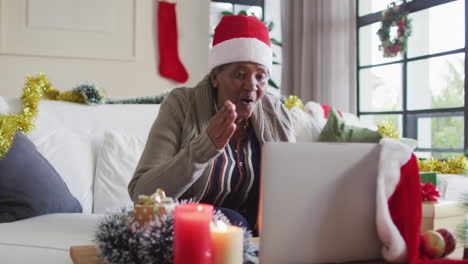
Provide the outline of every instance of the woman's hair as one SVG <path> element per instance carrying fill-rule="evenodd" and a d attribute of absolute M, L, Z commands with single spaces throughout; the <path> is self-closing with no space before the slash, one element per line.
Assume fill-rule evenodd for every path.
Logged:
<path fill-rule="evenodd" d="M 224 69 L 228 64 L 229 66 L 229 63 L 227 64 L 220 65 L 212 69 L 210 73 L 209 74 L 209 83 L 212 87 L 213 86 L 212 81 L 211 82 L 213 74 L 215 74 L 219 73 L 224 70 Z M 215 88 L 215 95 L 217 95 L 217 91 Z"/>
<path fill-rule="evenodd" d="M 224 70 L 225 67 L 231 63 L 227 63 L 229 64 L 224 64 L 217 66 L 211 70 L 210 74 L 210 78 L 213 74 L 217 73 L 222 72 L 220 71 Z"/>

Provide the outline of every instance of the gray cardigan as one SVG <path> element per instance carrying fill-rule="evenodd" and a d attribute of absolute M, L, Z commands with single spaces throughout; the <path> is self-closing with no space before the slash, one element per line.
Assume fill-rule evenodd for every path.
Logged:
<path fill-rule="evenodd" d="M 217 150 L 206 133 L 210 118 L 214 115 L 214 98 L 213 89 L 209 81 L 209 76 L 206 76 L 195 88 L 178 88 L 173 90 L 161 105 L 158 115 L 151 129 L 143 152 L 133 177 L 128 186 L 130 196 L 135 203 L 140 194 L 152 195 L 158 187 L 164 189 L 167 195 L 174 198 L 194 198 L 196 202 L 202 198 L 206 189 L 214 159 L 225 149 Z M 251 118 L 254 130 L 260 144 L 273 141 L 295 141 L 289 112 L 277 98 L 266 95 L 257 103 Z"/>

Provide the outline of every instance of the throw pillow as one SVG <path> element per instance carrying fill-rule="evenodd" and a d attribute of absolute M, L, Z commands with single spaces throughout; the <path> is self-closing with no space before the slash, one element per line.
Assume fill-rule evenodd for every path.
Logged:
<path fill-rule="evenodd" d="M 52 166 L 37 150 L 34 144 L 21 132 L 16 133 L 12 146 L 2 161 L 0 159 L 0 223 L 10 222 L 50 213 L 77 213 L 82 212 L 82 208 L 80 204 L 71 194 L 61 177 Z"/>
<path fill-rule="evenodd" d="M 330 142 L 368 142 L 377 143 L 382 138 L 378 132 L 367 128 L 355 127 L 356 126 L 347 125 L 343 119 L 339 115 L 333 107 L 331 107 L 330 113 L 326 124 L 319 136 L 319 141 Z"/>
<path fill-rule="evenodd" d="M 91 213 L 93 208 L 93 188 L 96 165 L 97 153 L 94 149 L 93 140 L 91 133 L 85 130 L 87 128 L 73 130 L 63 127 L 55 126 L 51 126 L 48 131 L 38 131 L 34 129 L 27 137 L 35 145 L 37 149 L 52 166 L 57 172 L 68 187 L 72 195 L 78 200 L 82 207 L 84 213 Z"/>
<path fill-rule="evenodd" d="M 317 141 L 323 127 L 321 127 L 319 123 L 308 113 L 304 111 L 298 107 L 294 107 L 290 110 L 291 116 L 291 120 L 296 140 L 296 142 L 313 142 Z"/>
<path fill-rule="evenodd" d="M 135 170 L 144 148 L 147 139 L 147 135 L 133 135 L 115 130 L 112 130 L 105 133 L 105 138 L 102 147 L 99 152 L 96 167 L 96 174 L 94 188 L 94 212 L 98 214 L 104 213 L 115 210 L 124 206 L 133 204 L 128 193 L 128 184 L 132 178 Z"/>

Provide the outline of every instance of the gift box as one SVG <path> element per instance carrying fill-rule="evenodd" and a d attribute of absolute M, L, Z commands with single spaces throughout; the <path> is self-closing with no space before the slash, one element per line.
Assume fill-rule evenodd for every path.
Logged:
<path fill-rule="evenodd" d="M 148 223 L 163 215 L 167 215 L 172 213 L 174 209 L 176 204 L 171 197 L 166 197 L 165 193 L 162 189 L 158 189 L 153 195 L 138 195 L 138 203 L 134 205 L 134 221 L 138 222 L 139 226 L 143 226 Z"/>
<path fill-rule="evenodd" d="M 437 186 L 437 174 L 433 172 L 420 172 L 420 176 L 422 184 L 423 183 L 430 182 L 434 185 Z"/>
<path fill-rule="evenodd" d="M 423 202 L 422 210 L 423 222 L 422 220 L 421 231 L 423 232 L 429 230 L 436 230 L 440 228 L 444 228 L 454 233 L 456 232 L 458 226 L 464 224 L 465 214 L 464 209 L 459 202 L 455 201 L 443 200 L 442 199 L 437 202 Z"/>
<path fill-rule="evenodd" d="M 169 214 L 173 212 L 176 204 L 172 198 L 168 197 L 163 197 L 160 202 L 156 203 L 155 203 L 154 207 L 155 209 L 155 213 L 160 216 Z"/>
<path fill-rule="evenodd" d="M 422 219 L 421 232 L 424 232 L 428 230 L 436 230 L 441 228 L 445 228 L 451 232 L 455 235 L 457 234 L 459 229 L 464 225 L 465 221 L 465 216 L 466 212 L 459 202 L 451 200 L 440 199 L 438 202 L 423 202 L 422 209 Z M 451 254 L 446 257 L 450 258 L 461 259 L 463 255 L 463 249 L 464 245 L 463 241 L 459 241 L 459 239 L 457 236 L 457 240 L 456 250 Z"/>
<path fill-rule="evenodd" d="M 421 228 L 421 232 L 424 232 L 428 230 L 436 230 L 442 228 L 444 228 L 450 231 L 455 235 L 457 234 L 457 230 L 465 223 L 465 213 L 464 209 L 459 202 L 455 201 L 445 200 L 442 199 L 437 202 L 423 202 L 422 211 L 422 216 L 423 216 Z M 457 249 L 447 257 L 452 258 L 461 258 L 463 254 L 463 248 L 464 246 L 462 241 L 457 241 Z"/>
<path fill-rule="evenodd" d="M 154 206 L 152 205 L 146 205 L 136 204 L 134 207 L 134 220 L 139 223 L 140 226 L 144 226 L 147 223 L 153 220 L 154 220 Z"/>

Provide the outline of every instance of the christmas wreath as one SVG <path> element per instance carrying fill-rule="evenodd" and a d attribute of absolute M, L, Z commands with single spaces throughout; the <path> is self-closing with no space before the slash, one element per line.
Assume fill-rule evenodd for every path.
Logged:
<path fill-rule="evenodd" d="M 406 50 L 407 46 L 407 40 L 411 33 L 411 19 L 408 18 L 408 12 L 405 11 L 403 7 L 395 5 L 395 3 L 392 3 L 389 8 L 382 12 L 381 21 L 381 28 L 377 31 L 377 35 L 378 35 L 381 42 L 379 46 L 379 50 L 383 50 L 383 57 L 393 57 L 400 53 L 404 54 Z M 397 27 L 396 34 L 391 34 L 395 31 L 391 29 L 395 27 Z"/>

